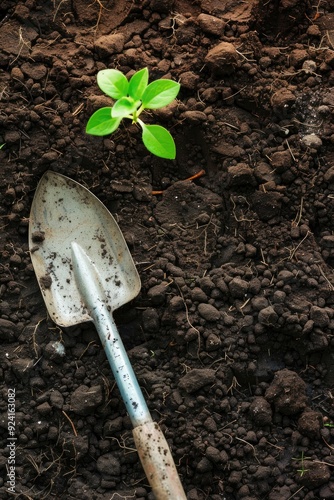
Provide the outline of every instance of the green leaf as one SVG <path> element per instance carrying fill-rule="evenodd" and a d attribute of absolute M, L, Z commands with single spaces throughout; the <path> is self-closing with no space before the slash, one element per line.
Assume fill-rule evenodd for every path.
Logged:
<path fill-rule="evenodd" d="M 112 69 L 106 69 L 98 72 L 97 77 L 97 81 L 98 85 L 103 92 L 107 95 L 114 99 L 119 99 L 124 96 L 126 96 L 128 92 L 129 83 L 126 77 L 123 73 L 118 70 Z"/>
<path fill-rule="evenodd" d="M 126 117 L 131 114 L 139 107 L 140 103 L 140 101 L 136 101 L 131 97 L 123 97 L 118 100 L 115 103 L 112 109 L 112 117 L 115 118 L 122 118 Z"/>
<path fill-rule="evenodd" d="M 142 96 L 142 104 L 143 108 L 150 109 L 156 109 L 167 105 L 174 100 L 178 93 L 180 89 L 180 84 L 171 80 L 165 79 L 161 79 L 151 82 L 147 87 L 144 92 Z"/>
<path fill-rule="evenodd" d="M 148 84 L 148 78 L 149 74 L 147 68 L 143 68 L 145 69 L 140 70 L 134 74 L 131 78 L 129 83 L 128 94 L 131 97 L 135 100 L 141 100 L 143 94 Z"/>
<path fill-rule="evenodd" d="M 145 146 L 150 152 L 159 157 L 169 159 L 175 159 L 176 155 L 176 149 L 174 141 L 171 135 L 168 130 L 161 126 L 157 125 L 147 125 L 142 122 L 140 122 L 142 129 L 142 139 Z"/>
<path fill-rule="evenodd" d="M 95 112 L 93 114 L 88 121 L 86 128 L 86 133 L 97 136 L 103 136 L 108 135 L 114 132 L 118 127 L 121 121 L 121 118 L 114 118 L 111 116 L 112 108 L 110 107 L 101 108 Z"/>

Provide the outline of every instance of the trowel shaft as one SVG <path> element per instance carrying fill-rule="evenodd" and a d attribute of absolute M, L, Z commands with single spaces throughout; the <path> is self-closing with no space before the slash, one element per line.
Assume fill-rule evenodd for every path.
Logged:
<path fill-rule="evenodd" d="M 108 309 L 106 303 L 105 291 L 102 286 L 98 271 L 85 252 L 78 243 L 72 242 L 72 257 L 74 274 L 77 284 L 86 307 L 94 321 L 95 326 L 99 334 L 100 339 L 105 351 L 111 368 L 133 426 L 134 427 L 153 421 L 148 408 L 126 352 L 112 315 Z"/>

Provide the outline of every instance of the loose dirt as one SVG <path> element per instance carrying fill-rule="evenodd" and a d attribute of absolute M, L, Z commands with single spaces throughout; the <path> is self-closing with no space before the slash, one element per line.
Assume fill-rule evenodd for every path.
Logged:
<path fill-rule="evenodd" d="M 15 494 L 21 499 L 154 499 L 133 445 L 131 426 L 96 332 L 90 324 L 63 331 L 49 320 L 29 256 L 27 237 L 30 206 L 39 179 L 47 169 L 65 174 L 89 188 L 111 210 L 123 231 L 143 282 L 140 296 L 114 315 L 153 417 L 164 430 L 189 500 L 271 500 L 334 499 L 334 272 L 334 123 L 334 1 L 314 2 L 291 0 L 235 2 L 226 0 L 60 1 L 47 2 L 2 0 L 0 10 L 0 144 L 5 144 L 0 151 L 0 376 L 1 498 L 9 498 L 8 396 L 15 388 L 16 410 Z M 86 136 L 84 127 L 93 110 L 110 103 L 95 84 L 98 69 L 117 68 L 129 75 L 147 65 L 151 79 L 169 77 L 182 83 L 177 103 L 145 117 L 168 128 L 176 140 L 177 159 L 171 162 L 150 156 L 142 144 L 138 128 L 125 125 L 109 138 Z M 184 180 L 205 169 L 205 174 L 190 182 Z"/>

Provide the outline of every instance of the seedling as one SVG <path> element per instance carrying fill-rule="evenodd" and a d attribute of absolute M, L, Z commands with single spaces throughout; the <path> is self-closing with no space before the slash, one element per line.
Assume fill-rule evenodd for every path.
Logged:
<path fill-rule="evenodd" d="M 328 417 L 326 416 L 324 416 L 323 419 L 323 426 L 326 427 L 330 428 L 334 428 L 334 423 L 330 421 Z M 332 398 L 332 395 L 331 396 Z"/>
<path fill-rule="evenodd" d="M 132 123 L 139 124 L 142 130 L 142 141 L 147 149 L 156 156 L 168 159 L 175 159 L 176 149 L 174 141 L 168 130 L 159 125 L 146 125 L 139 117 L 144 110 L 158 109 L 170 104 L 176 97 L 180 89 L 180 84 L 168 79 L 159 79 L 148 84 L 149 74 L 147 67 L 135 72 L 129 81 L 121 71 L 114 69 L 105 69 L 98 72 L 97 77 L 97 83 L 101 90 L 115 101 L 114 106 L 101 108 L 93 113 L 86 126 L 86 132 L 91 135 L 102 136 L 111 134 L 117 130 L 123 118 L 131 119 Z"/>
<path fill-rule="evenodd" d="M 293 458 L 293 460 L 297 460 L 300 461 L 301 465 L 301 468 L 299 469 L 297 469 L 297 471 L 300 475 L 300 477 L 303 477 L 306 472 L 308 472 L 308 469 L 305 468 L 305 460 L 309 460 L 310 458 L 311 457 L 306 457 L 305 458 L 304 453 L 302 450 L 301 455 L 301 457 L 299 458 Z"/>

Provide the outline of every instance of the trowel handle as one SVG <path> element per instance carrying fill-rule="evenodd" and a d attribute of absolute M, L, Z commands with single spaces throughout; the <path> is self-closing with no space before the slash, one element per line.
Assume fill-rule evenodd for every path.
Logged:
<path fill-rule="evenodd" d="M 72 242 L 72 259 L 74 276 L 84 304 L 94 322 L 104 348 L 116 381 L 134 428 L 133 432 L 134 438 L 140 459 L 149 482 L 155 494 L 157 500 L 182 500 L 186 499 L 168 444 L 158 424 L 153 422 L 134 372 L 113 318 L 108 309 L 106 298 L 99 272 L 85 252 L 78 243 Z"/>
<path fill-rule="evenodd" d="M 180 481 L 176 467 L 167 442 L 159 425 L 154 422 L 149 422 L 133 429 L 133 435 L 137 450 L 144 470 L 157 500 L 186 500 L 186 496 Z"/>

